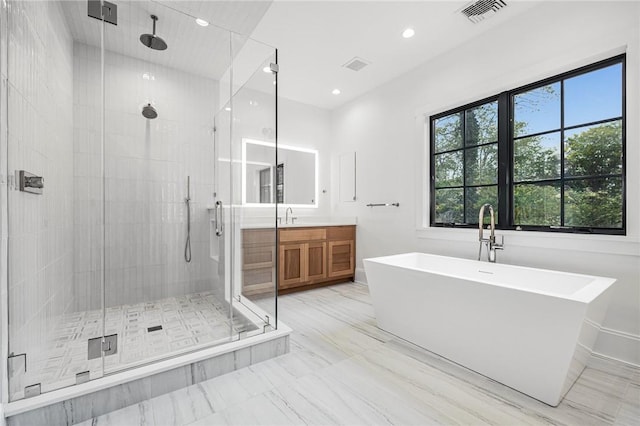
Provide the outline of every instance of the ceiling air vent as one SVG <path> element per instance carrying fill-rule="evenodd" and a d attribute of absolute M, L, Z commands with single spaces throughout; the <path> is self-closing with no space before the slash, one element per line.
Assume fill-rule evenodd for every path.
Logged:
<path fill-rule="evenodd" d="M 354 57 L 342 66 L 355 71 L 359 71 L 371 63 L 359 57 Z"/>
<path fill-rule="evenodd" d="M 487 18 L 492 16 L 507 5 L 504 0 L 479 0 L 466 5 L 461 11 L 471 22 L 478 23 Z"/>

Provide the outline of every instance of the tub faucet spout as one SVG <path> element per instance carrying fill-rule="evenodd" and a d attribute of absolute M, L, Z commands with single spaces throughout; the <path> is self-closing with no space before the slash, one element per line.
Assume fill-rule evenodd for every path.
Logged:
<path fill-rule="evenodd" d="M 504 250 L 504 238 L 502 235 L 500 244 L 496 242 L 495 229 L 495 217 L 493 207 L 489 204 L 484 204 L 481 208 L 479 212 L 479 247 L 478 260 L 481 260 L 482 247 L 484 243 L 487 250 L 488 261 L 494 263 L 496 262 L 496 250 Z M 490 229 L 490 234 L 489 238 L 484 238 L 484 224 L 485 208 L 488 207 L 490 215 L 490 224 L 487 228 Z"/>

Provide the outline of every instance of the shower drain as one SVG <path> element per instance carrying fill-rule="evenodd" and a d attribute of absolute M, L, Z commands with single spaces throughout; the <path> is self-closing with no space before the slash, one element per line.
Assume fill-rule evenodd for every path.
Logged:
<path fill-rule="evenodd" d="M 162 330 L 162 325 L 159 325 L 150 327 L 147 328 L 148 332 L 152 332 Z"/>

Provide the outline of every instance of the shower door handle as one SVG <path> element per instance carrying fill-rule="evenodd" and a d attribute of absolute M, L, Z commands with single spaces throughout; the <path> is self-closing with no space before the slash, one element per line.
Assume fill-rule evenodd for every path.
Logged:
<path fill-rule="evenodd" d="M 223 205 L 221 201 L 216 201 L 215 205 L 216 217 L 216 228 L 215 230 L 216 236 L 221 236 L 223 235 L 223 231 L 224 225 L 223 226 L 224 216 Z"/>

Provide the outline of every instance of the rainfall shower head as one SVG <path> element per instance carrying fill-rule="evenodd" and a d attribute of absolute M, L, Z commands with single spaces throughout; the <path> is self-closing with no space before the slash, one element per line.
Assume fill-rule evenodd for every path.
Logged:
<path fill-rule="evenodd" d="M 157 112 L 153 106 L 149 103 L 150 104 L 145 105 L 142 110 L 142 114 L 145 118 L 150 119 L 154 119 L 158 116 Z"/>
<path fill-rule="evenodd" d="M 156 35 L 156 22 L 158 19 L 158 17 L 154 15 L 151 15 L 151 19 L 153 20 L 153 34 L 141 34 L 140 39 L 141 43 L 147 47 L 156 50 L 167 50 L 167 43 L 160 37 Z"/>

